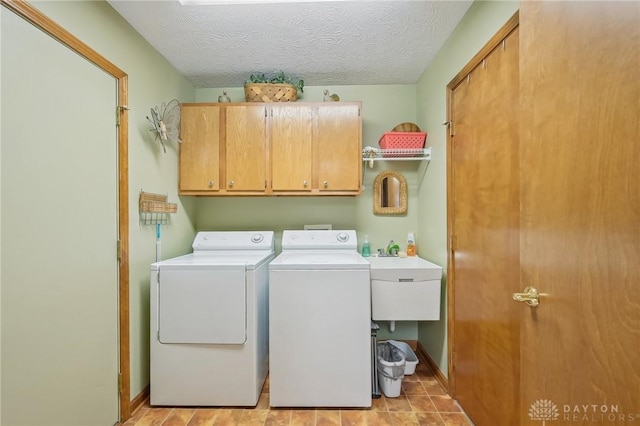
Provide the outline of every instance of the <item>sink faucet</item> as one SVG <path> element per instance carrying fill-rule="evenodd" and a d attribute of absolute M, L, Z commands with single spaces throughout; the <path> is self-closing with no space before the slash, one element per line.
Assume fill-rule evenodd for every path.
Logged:
<path fill-rule="evenodd" d="M 390 240 L 386 250 L 387 254 L 392 256 L 396 256 L 398 255 L 399 247 L 393 240 Z"/>
<path fill-rule="evenodd" d="M 393 240 L 391 240 L 388 245 L 386 249 L 380 248 L 378 250 L 378 257 L 397 257 L 398 255 L 399 248 L 397 244 L 395 244 Z"/>

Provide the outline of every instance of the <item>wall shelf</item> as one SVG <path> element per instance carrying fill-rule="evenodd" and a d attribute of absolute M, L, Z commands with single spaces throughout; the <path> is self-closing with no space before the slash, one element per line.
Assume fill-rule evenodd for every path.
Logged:
<path fill-rule="evenodd" d="M 177 204 L 173 203 L 168 203 L 166 195 L 157 194 L 141 191 L 139 199 L 139 217 L 140 225 L 164 225 L 169 223 L 169 213 L 177 213 Z"/>
<path fill-rule="evenodd" d="M 420 187 L 428 166 L 431 159 L 431 148 L 409 149 L 386 149 L 376 148 L 368 146 L 362 150 L 363 172 L 363 179 L 368 164 L 369 168 L 373 168 L 376 161 L 416 161 L 420 162 L 418 168 L 419 184 L 418 186 Z"/>
<path fill-rule="evenodd" d="M 409 149 L 384 149 L 369 147 L 365 147 L 362 152 L 362 158 L 364 162 L 369 161 L 372 168 L 372 162 L 377 161 L 420 161 L 425 160 L 429 161 L 431 157 L 431 148 Z"/>

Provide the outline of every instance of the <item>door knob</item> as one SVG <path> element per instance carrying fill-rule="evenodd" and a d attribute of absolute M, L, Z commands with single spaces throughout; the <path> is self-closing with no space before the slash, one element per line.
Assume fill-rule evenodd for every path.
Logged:
<path fill-rule="evenodd" d="M 523 293 L 513 293 L 513 300 L 520 302 L 526 302 L 530 307 L 535 307 L 539 305 L 539 294 L 536 288 L 529 286 L 525 288 Z"/>
<path fill-rule="evenodd" d="M 234 181 L 232 180 L 230 181 L 229 182 L 229 187 L 233 187 L 234 185 Z"/>

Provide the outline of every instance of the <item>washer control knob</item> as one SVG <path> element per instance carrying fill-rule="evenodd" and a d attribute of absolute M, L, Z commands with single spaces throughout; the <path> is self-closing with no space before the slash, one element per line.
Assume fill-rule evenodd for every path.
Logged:
<path fill-rule="evenodd" d="M 262 240 L 263 242 L 264 237 L 262 234 L 255 234 L 251 237 L 251 241 L 254 243 L 260 243 Z"/>
<path fill-rule="evenodd" d="M 337 235 L 337 240 L 341 242 L 347 242 L 349 239 L 349 235 L 346 233 L 342 232 L 338 234 Z"/>

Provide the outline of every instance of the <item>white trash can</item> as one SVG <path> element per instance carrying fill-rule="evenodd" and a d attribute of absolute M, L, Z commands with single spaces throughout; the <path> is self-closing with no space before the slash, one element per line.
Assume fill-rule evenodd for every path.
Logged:
<path fill-rule="evenodd" d="M 404 353 L 395 346 L 388 342 L 381 342 L 377 344 L 377 365 L 380 388 L 386 397 L 398 397 L 401 392 L 401 385 L 406 365 L 406 359 Z"/>
<path fill-rule="evenodd" d="M 419 362 L 417 356 L 409 345 L 405 342 L 392 340 L 388 340 L 387 342 L 395 346 L 399 349 L 405 354 L 406 364 L 405 368 L 404 375 L 411 375 L 415 373 L 416 367 Z"/>

